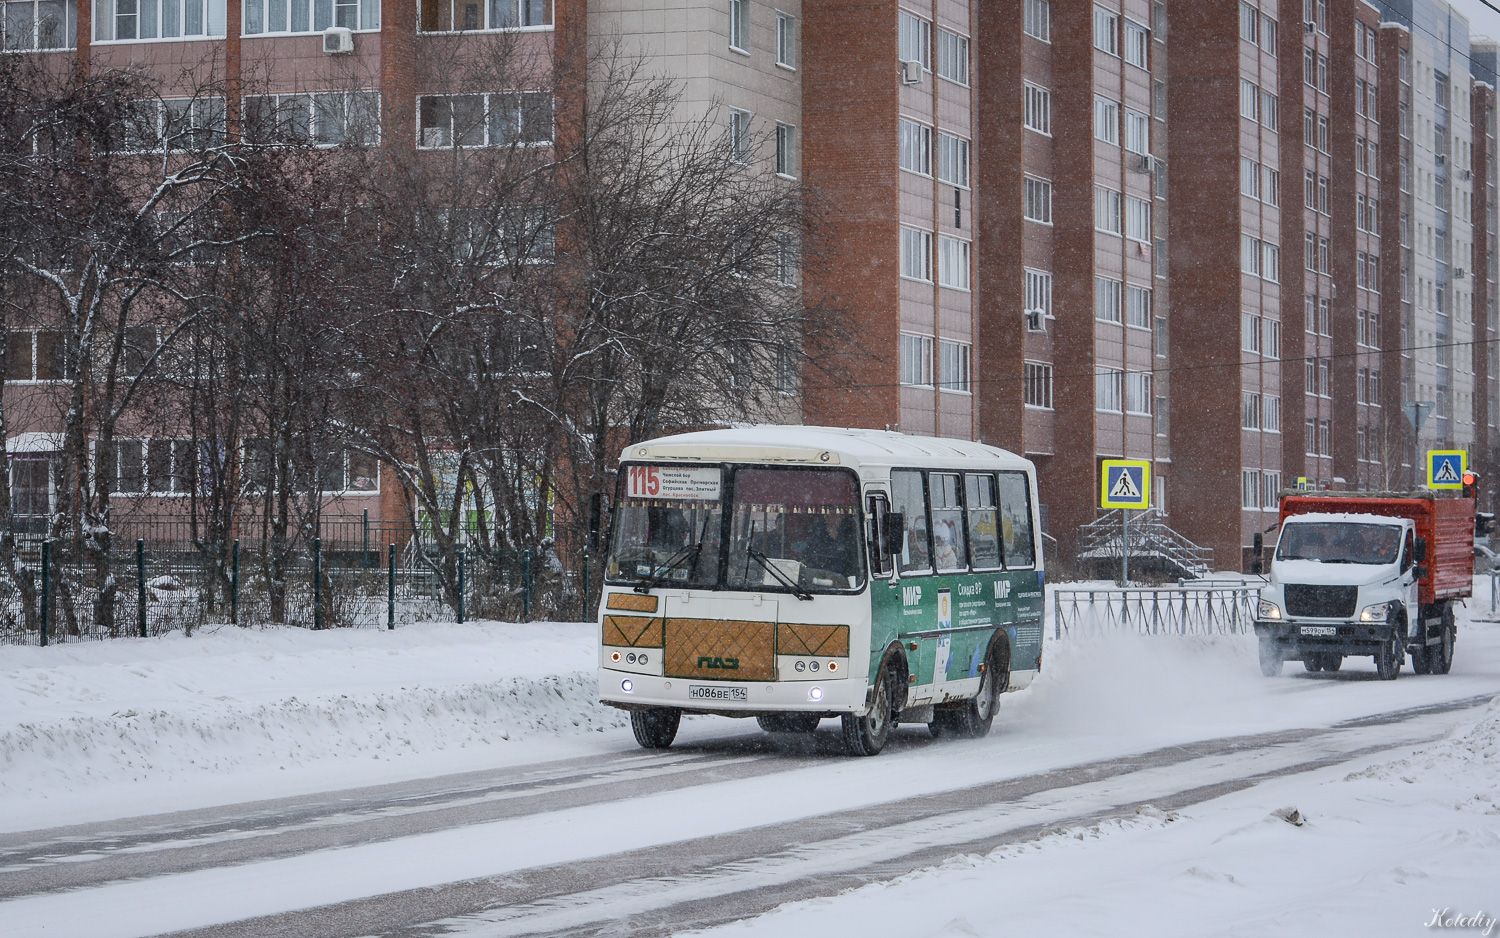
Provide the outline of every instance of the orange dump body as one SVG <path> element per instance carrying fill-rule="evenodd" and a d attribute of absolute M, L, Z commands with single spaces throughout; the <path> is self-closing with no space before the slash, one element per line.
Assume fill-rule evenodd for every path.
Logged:
<path fill-rule="evenodd" d="M 1440 600 L 1469 597 L 1472 590 L 1475 501 L 1471 498 L 1438 496 L 1425 493 L 1397 496 L 1381 496 L 1357 493 L 1325 493 L 1282 496 L 1279 522 L 1295 515 L 1314 513 L 1345 513 L 1407 518 L 1414 522 L 1416 536 L 1426 539 L 1428 576 L 1419 581 L 1419 601 L 1427 605 Z"/>

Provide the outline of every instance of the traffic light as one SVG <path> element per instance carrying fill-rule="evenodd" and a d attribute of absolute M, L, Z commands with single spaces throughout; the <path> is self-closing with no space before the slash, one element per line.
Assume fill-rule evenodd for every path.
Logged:
<path fill-rule="evenodd" d="M 1462 495 L 1466 498 L 1472 498 L 1476 497 L 1477 487 L 1479 480 L 1479 474 L 1471 470 L 1465 472 L 1462 478 Z"/>

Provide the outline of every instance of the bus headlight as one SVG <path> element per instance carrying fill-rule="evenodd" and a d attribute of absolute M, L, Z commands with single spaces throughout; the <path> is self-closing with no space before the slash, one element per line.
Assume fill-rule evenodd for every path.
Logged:
<path fill-rule="evenodd" d="M 1278 605 L 1273 602 L 1266 600 L 1261 600 L 1258 609 L 1258 614 L 1261 619 L 1278 620 L 1282 618 L 1281 610 Z"/>
<path fill-rule="evenodd" d="M 1365 607 L 1361 612 L 1359 618 L 1361 622 L 1384 622 L 1388 621 L 1390 614 L 1390 605 L 1387 603 L 1382 603 Z"/>

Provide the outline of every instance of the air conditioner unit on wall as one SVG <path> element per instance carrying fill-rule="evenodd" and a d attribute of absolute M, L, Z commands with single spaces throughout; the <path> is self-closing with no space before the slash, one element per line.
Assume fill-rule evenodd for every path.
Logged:
<path fill-rule="evenodd" d="M 1435 155 L 1435 163 L 1438 165 L 1444 165 L 1446 162 L 1446 156 L 1440 153 Z"/>
<path fill-rule="evenodd" d="M 909 85 L 916 85 L 921 84 L 923 77 L 923 67 L 920 60 L 908 60 L 901 63 L 901 71 L 903 83 Z"/>
<path fill-rule="evenodd" d="M 1466 275 L 1466 270 L 1463 268 L 1455 268 L 1455 279 L 1464 279 Z"/>
<path fill-rule="evenodd" d="M 1136 171 L 1146 173 L 1151 173 L 1154 168 L 1154 158 L 1148 154 L 1138 154 L 1130 167 Z"/>
<path fill-rule="evenodd" d="M 1305 24 L 1305 30 L 1308 35 L 1315 34 L 1317 26 L 1315 21 L 1307 21 Z"/>
<path fill-rule="evenodd" d="M 353 49 L 353 35 L 351 29 L 343 27 L 330 27 L 323 32 L 323 51 L 328 54 L 336 54 L 351 53 Z"/>
<path fill-rule="evenodd" d="M 1045 331 L 1045 320 L 1044 311 L 1039 308 L 1025 311 L 1027 330 L 1035 332 L 1041 332 Z"/>

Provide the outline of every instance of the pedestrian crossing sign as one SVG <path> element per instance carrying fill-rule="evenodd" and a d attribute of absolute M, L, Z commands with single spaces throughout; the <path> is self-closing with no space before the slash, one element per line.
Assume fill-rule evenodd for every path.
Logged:
<path fill-rule="evenodd" d="M 1427 488 L 1432 489 L 1463 489 L 1463 477 L 1466 467 L 1466 452 L 1462 450 L 1428 450 L 1428 475 Z"/>
<path fill-rule="evenodd" d="M 1146 460 L 1104 460 L 1102 464 L 1101 481 L 1101 508 L 1145 509 L 1149 507 L 1150 487 L 1150 463 Z"/>

